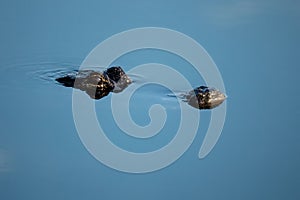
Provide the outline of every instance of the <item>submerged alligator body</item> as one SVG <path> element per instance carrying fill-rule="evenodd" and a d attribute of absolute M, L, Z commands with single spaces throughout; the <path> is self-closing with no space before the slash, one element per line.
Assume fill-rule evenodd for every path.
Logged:
<path fill-rule="evenodd" d="M 86 70 L 78 71 L 76 75 L 67 75 L 62 77 L 56 78 L 56 81 L 66 87 L 71 87 L 79 89 L 86 92 L 91 98 L 96 99 L 100 99 L 106 96 L 111 92 L 118 93 L 124 90 L 128 85 L 132 83 L 132 80 L 129 78 L 121 67 L 118 66 L 109 68 L 103 72 L 98 72 L 91 70 Z M 183 95 L 184 100 L 190 105 L 196 108 L 201 109 L 211 109 L 216 107 L 222 103 L 226 99 L 225 95 L 216 89 L 203 86 L 201 86 Z"/>

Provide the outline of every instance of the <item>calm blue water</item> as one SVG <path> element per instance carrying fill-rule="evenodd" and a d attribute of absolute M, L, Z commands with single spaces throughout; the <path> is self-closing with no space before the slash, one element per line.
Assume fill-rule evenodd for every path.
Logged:
<path fill-rule="evenodd" d="M 0 99 L 0 199 L 150 199 L 299 199 L 300 172 L 299 115 L 298 103 L 300 97 L 298 88 L 300 31 L 299 21 L 300 5 L 293 1 L 249 1 L 215 1 L 211 3 L 204 1 L 92 1 L 88 2 L 82 1 L 63 2 L 59 1 L 9 1 L 5 0 L 0 2 Z M 72 90 L 55 84 L 52 78 L 61 72 L 77 69 L 90 51 L 100 42 L 112 35 L 128 29 L 146 26 L 153 26 L 169 28 L 185 33 L 204 46 L 216 63 L 223 77 L 228 97 L 226 122 L 220 139 L 211 153 L 204 160 L 199 160 L 197 155 L 209 122 L 210 111 L 201 112 L 201 121 L 198 133 L 193 143 L 186 153 L 176 162 L 164 169 L 146 174 L 131 174 L 119 172 L 105 166 L 92 157 L 81 143 L 74 124 L 72 112 Z M 167 95 L 171 91 L 156 85 L 142 87 L 133 97 L 131 113 L 137 124 L 144 125 L 149 123 L 148 110 L 152 104 L 159 103 L 165 106 L 170 117 L 166 124 L 165 133 L 171 133 L 178 127 L 179 112 L 176 108 L 178 102 Z M 203 84 L 201 77 L 195 75 L 187 62 L 173 55 L 158 51 L 144 50 L 124 55 L 113 63 L 123 65 L 126 72 L 136 65 L 152 62 L 162 63 L 178 69 L 185 69 L 184 74 L 194 87 Z M 175 135 L 158 135 L 148 140 L 139 141 L 121 134 L 108 136 L 113 142 L 126 149 L 138 152 L 146 152 L 162 147 Z M 96 102 L 96 109 L 106 111 L 97 113 L 99 119 L 106 113 L 111 96 Z M 109 129 L 112 124 L 111 116 L 104 119 L 104 128 Z"/>

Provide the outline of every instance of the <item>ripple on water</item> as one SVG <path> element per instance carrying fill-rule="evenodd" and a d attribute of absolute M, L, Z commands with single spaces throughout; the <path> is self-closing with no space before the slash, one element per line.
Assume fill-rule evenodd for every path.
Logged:
<path fill-rule="evenodd" d="M 2 75 L 0 81 L 0 87 L 3 89 L 11 88 L 13 87 L 20 90 L 25 90 L 32 87 L 39 88 L 41 84 L 49 84 L 57 85 L 56 78 L 68 75 L 75 75 L 80 67 L 80 63 L 61 61 L 60 62 L 61 58 L 56 61 L 47 61 L 41 60 L 34 62 L 29 61 L 17 62 L 4 65 L 6 66 L 1 66 L 0 70 Z M 164 102 L 177 100 L 177 98 L 181 96 L 181 91 L 177 91 L 176 93 L 170 93 L 170 90 L 168 90 L 156 87 L 155 89 L 150 89 L 152 88 L 143 90 L 136 95 L 144 97 L 143 99 L 147 99 L 147 97 L 152 97 L 147 100 L 158 99 Z M 139 74 L 129 73 L 128 72 L 128 76 L 132 79 L 133 83 L 138 87 L 142 86 L 147 83 L 145 77 Z M 90 66 L 89 67 L 85 67 L 85 69 L 90 70 L 99 71 L 99 72 L 103 71 L 108 67 Z M 122 92 L 132 92 L 129 86 Z M 22 83 L 22 87 L 19 87 L 20 83 Z"/>

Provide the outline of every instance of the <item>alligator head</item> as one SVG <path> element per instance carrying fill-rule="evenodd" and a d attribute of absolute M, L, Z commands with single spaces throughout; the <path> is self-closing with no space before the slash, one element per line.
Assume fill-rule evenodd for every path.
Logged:
<path fill-rule="evenodd" d="M 210 88 L 205 86 L 200 86 L 189 92 L 185 97 L 188 104 L 196 108 L 201 109 L 211 109 L 216 107 L 222 103 L 226 98 L 226 95 L 214 88 Z"/>

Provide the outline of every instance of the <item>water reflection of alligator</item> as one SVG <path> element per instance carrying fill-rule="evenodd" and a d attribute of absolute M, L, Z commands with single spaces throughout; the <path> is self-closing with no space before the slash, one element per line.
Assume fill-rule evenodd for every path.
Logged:
<path fill-rule="evenodd" d="M 62 77 L 56 78 L 56 81 L 63 85 L 63 86 L 76 88 L 85 91 L 91 98 L 96 99 L 100 99 L 107 95 L 111 92 L 117 93 L 123 91 L 128 85 L 132 83 L 131 79 L 127 76 L 121 67 L 111 67 L 106 70 L 102 73 L 91 70 L 86 70 L 78 71 L 76 75 L 67 75 Z M 205 86 L 201 86 L 183 95 L 184 100 L 190 105 L 196 108 L 201 109 L 211 109 L 216 107 L 222 103 L 226 98 L 224 94 L 217 90 L 213 88 L 209 88 Z"/>

